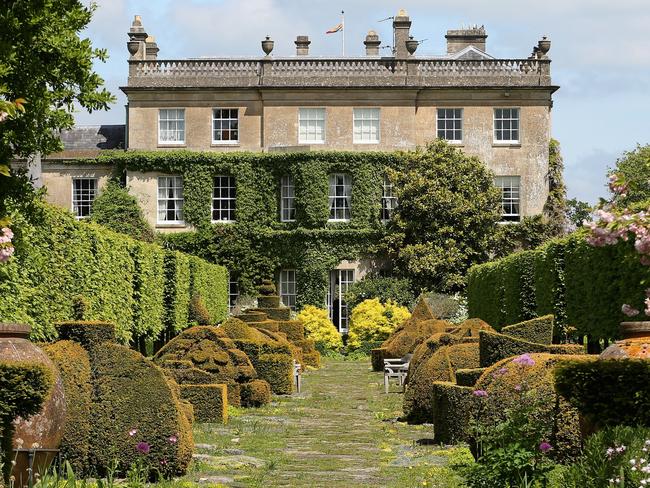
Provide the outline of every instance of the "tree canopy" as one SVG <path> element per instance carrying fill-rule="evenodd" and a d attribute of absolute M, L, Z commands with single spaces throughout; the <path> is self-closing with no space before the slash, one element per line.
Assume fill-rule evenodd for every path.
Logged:
<path fill-rule="evenodd" d="M 617 203 L 621 205 L 628 205 L 645 201 L 650 199 L 650 145 L 642 146 L 638 145 L 634 150 L 624 152 L 622 156 L 617 160 L 615 166 L 610 173 L 618 175 L 625 181 L 626 188 L 624 194 L 617 196 Z"/>
<path fill-rule="evenodd" d="M 401 167 L 390 171 L 389 176 L 396 189 L 399 204 L 386 241 L 389 254 L 393 259 L 399 273 L 410 278 L 416 289 L 444 292 L 454 291 L 463 287 L 466 270 L 473 264 L 487 260 L 490 247 L 490 239 L 501 216 L 501 195 L 493 183 L 494 174 L 477 158 L 466 154 L 443 141 L 437 140 L 423 149 L 407 154 Z"/>
<path fill-rule="evenodd" d="M 104 109 L 113 101 L 113 97 L 103 86 L 103 80 L 93 69 L 93 60 L 106 60 L 106 50 L 94 48 L 89 38 L 82 38 L 78 35 L 88 24 L 96 7 L 93 2 L 87 7 L 79 0 L 3 0 L 0 9 L 0 98 L 6 102 L 24 99 L 25 111 L 19 116 L 10 118 L 0 125 L 0 162 L 5 162 L 12 156 L 26 156 L 39 152 L 46 154 L 62 149 L 58 131 L 74 126 L 73 112 L 75 103 L 89 111 Z"/>

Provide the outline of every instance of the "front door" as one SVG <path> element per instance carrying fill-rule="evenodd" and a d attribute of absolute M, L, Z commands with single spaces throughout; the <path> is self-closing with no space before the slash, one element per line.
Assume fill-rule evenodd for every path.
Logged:
<path fill-rule="evenodd" d="M 330 318 L 340 333 L 347 333 L 349 324 L 349 312 L 344 296 L 348 288 L 354 281 L 354 270 L 331 270 L 330 275 L 328 294 L 328 309 Z"/>

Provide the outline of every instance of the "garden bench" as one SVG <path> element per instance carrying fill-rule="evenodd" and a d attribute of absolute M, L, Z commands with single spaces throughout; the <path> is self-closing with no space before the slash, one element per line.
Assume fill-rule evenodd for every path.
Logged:
<path fill-rule="evenodd" d="M 302 373 L 301 365 L 294 360 L 293 362 L 294 368 L 294 381 L 297 392 L 300 393 L 301 391 L 301 371 Z"/>
<path fill-rule="evenodd" d="M 385 393 L 387 394 L 389 390 L 389 382 L 391 378 L 396 378 L 400 387 L 401 386 L 403 391 L 404 389 L 412 354 L 408 354 L 403 357 L 395 359 L 384 359 L 384 381 Z"/>

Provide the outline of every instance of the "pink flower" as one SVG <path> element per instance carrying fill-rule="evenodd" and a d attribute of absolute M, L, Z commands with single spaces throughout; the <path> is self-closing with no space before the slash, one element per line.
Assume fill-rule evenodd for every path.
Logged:
<path fill-rule="evenodd" d="M 479 389 L 475 390 L 474 389 L 473 394 L 474 396 L 484 398 L 488 396 L 488 395 L 487 391 Z"/>
<path fill-rule="evenodd" d="M 629 317 L 635 316 L 639 314 L 639 310 L 636 309 L 632 307 L 628 304 L 624 304 L 621 308 L 622 313 Z"/>
<path fill-rule="evenodd" d="M 169 437 L 168 440 L 171 444 L 174 444 L 178 442 L 178 437 L 175 435 L 173 435 Z"/>
<path fill-rule="evenodd" d="M 524 366 L 531 366 L 535 365 L 535 361 L 527 354 L 522 354 L 522 355 L 513 360 L 512 362 L 519 365 Z"/>
<path fill-rule="evenodd" d="M 134 428 L 130 430 L 129 429 L 128 435 L 132 437 L 136 435 L 138 431 L 136 431 L 138 430 Z"/>
<path fill-rule="evenodd" d="M 137 443 L 136 448 L 140 453 L 145 454 L 149 454 L 150 450 L 150 445 L 147 443 L 142 441 Z"/>
<path fill-rule="evenodd" d="M 11 256 L 12 256 L 14 252 L 14 248 L 10 246 L 8 247 L 0 247 L 0 263 L 8 261 Z"/>
<path fill-rule="evenodd" d="M 1 229 L 4 236 L 11 240 L 12 238 L 13 240 L 14 235 L 11 229 L 7 227 L 5 227 Z"/>
<path fill-rule="evenodd" d="M 520 384 L 516 384 L 518 385 L 515 385 L 514 389 L 515 391 L 520 392 L 522 390 L 522 386 Z"/>
<path fill-rule="evenodd" d="M 542 453 L 545 453 L 551 450 L 552 448 L 551 444 L 550 444 L 547 442 L 542 442 L 541 444 L 540 442 L 539 448 Z"/>

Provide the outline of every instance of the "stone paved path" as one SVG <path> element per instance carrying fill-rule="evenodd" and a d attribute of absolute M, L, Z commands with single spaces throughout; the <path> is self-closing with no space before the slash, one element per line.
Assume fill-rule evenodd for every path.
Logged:
<path fill-rule="evenodd" d="M 385 487 L 433 486 L 449 488 L 463 486 L 446 466 L 450 456 L 457 456 L 459 450 L 444 450 L 440 447 L 418 446 L 416 440 L 433 437 L 429 426 L 409 426 L 396 420 L 401 413 L 401 393 L 383 394 L 382 374 L 370 372 L 368 361 L 327 361 L 322 369 L 303 375 L 303 393 L 285 397 L 277 397 L 271 405 L 259 409 L 237 410 L 227 426 L 206 424 L 195 427 L 195 437 L 198 447 L 191 473 L 185 478 L 189 481 L 237 487 L 275 486 L 306 487 Z"/>

